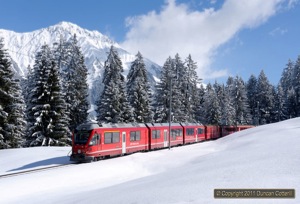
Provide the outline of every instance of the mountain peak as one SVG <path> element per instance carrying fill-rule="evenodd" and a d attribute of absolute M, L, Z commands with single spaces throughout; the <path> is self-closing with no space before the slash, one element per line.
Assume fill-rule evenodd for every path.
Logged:
<path fill-rule="evenodd" d="M 91 100 L 95 102 L 97 95 L 95 81 L 102 81 L 103 68 L 105 60 L 107 59 L 107 53 L 112 45 L 117 48 L 118 53 L 124 67 L 124 74 L 126 75 L 129 69 L 131 62 L 135 59 L 135 55 L 129 53 L 108 37 L 97 31 L 92 31 L 82 28 L 75 24 L 63 21 L 52 26 L 25 33 L 17 33 L 10 31 L 0 30 L 0 38 L 3 37 L 5 47 L 8 51 L 11 57 L 16 63 L 16 71 L 21 77 L 26 76 L 28 64 L 32 67 L 34 66 L 36 52 L 40 50 L 40 49 L 45 43 L 51 46 L 55 43 L 60 42 L 61 39 L 67 40 L 76 34 L 79 46 L 85 58 L 85 64 L 89 73 L 87 80 L 90 89 L 94 94 L 91 93 Z M 160 67 L 154 63 L 149 61 L 145 61 L 151 76 L 157 76 L 159 72 Z M 154 78 L 153 80 L 152 79 L 154 85 Z"/>
<path fill-rule="evenodd" d="M 57 24 L 53 26 L 59 26 L 65 28 L 75 27 L 79 27 L 79 26 L 73 23 L 64 21 L 62 21 Z"/>
<path fill-rule="evenodd" d="M 64 21 L 59 22 L 59 23 L 54 25 L 47 28 L 46 29 L 47 31 L 52 32 L 67 32 L 71 34 L 82 34 L 92 32 L 97 32 L 98 35 L 103 35 L 100 32 L 96 31 L 89 31 L 85 29 L 84 29 L 77 25 L 73 23 Z"/>

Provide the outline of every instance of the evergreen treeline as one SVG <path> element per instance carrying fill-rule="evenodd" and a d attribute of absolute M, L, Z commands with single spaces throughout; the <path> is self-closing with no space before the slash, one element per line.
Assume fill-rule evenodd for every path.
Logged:
<path fill-rule="evenodd" d="M 103 84 L 104 88 L 99 88 L 101 93 L 97 93 L 96 104 L 97 119 L 99 123 L 150 123 L 154 122 L 163 123 L 168 122 L 170 118 L 172 122 L 200 122 L 204 124 L 219 125 L 236 125 L 245 124 L 258 125 L 271 123 L 300 116 L 300 55 L 296 63 L 290 60 L 284 69 L 278 86 L 271 85 L 263 70 L 258 77 L 251 75 L 246 83 L 240 76 L 228 77 L 226 84 L 218 83 L 203 85 L 196 72 L 197 66 L 190 55 L 184 61 L 177 53 L 174 58 L 168 57 L 163 65 L 161 74 L 154 90 L 151 90 L 147 77 L 146 68 L 142 54 L 138 52 L 130 68 L 126 79 L 123 74 L 123 66 L 116 49 L 112 46 L 108 53 L 107 59 L 104 64 Z M 77 125 L 85 121 L 88 116 L 88 100 L 87 69 L 84 62 L 84 58 L 75 35 L 70 39 L 66 41 L 62 39 L 51 48 L 46 44 L 36 53 L 34 67 L 28 67 L 27 79 L 21 82 L 14 77 L 11 60 L 4 47 L 3 40 L 0 40 L 0 149 L 33 146 L 71 145 L 71 133 Z"/>

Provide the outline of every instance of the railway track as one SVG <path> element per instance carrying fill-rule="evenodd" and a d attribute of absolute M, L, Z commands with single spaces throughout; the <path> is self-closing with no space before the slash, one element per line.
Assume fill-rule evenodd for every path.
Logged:
<path fill-rule="evenodd" d="M 22 175 L 30 174 L 32 173 L 45 171 L 53 169 L 63 168 L 66 167 L 76 165 L 76 163 L 71 163 L 69 164 L 63 164 L 55 166 L 45 167 L 36 169 L 32 169 L 18 172 L 16 172 L 8 174 L 0 175 L 0 179 L 11 177 Z"/>

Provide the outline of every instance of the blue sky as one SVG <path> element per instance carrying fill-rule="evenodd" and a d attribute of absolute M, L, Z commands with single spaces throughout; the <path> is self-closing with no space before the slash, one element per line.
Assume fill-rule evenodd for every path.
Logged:
<path fill-rule="evenodd" d="M 53 25 L 63 21 L 68 21 L 90 30 L 97 30 L 118 42 L 126 49 L 135 54 L 139 50 L 146 57 L 162 65 L 167 58 L 178 53 L 184 60 L 190 53 L 199 66 L 198 73 L 199 77 L 204 78 L 206 82 L 226 82 L 228 75 L 238 75 L 247 81 L 252 73 L 257 77 L 262 68 L 272 84 L 278 84 L 282 71 L 289 59 L 295 61 L 300 53 L 300 28 L 299 24 L 300 14 L 300 0 L 269 0 L 265 1 L 257 0 L 168 0 L 164 1 L 160 0 L 125 0 L 42 0 L 0 0 L 1 6 L 0 19 L 0 28 L 20 32 L 28 32 Z"/>

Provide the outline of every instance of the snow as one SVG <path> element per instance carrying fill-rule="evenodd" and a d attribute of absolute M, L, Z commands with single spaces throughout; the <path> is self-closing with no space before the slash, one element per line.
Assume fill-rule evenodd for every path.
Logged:
<path fill-rule="evenodd" d="M 299 203 L 300 177 L 300 117 L 278 123 L 258 127 L 242 131 L 217 140 L 163 150 L 144 153 L 137 153 L 127 156 L 114 158 L 92 163 L 74 165 L 12 177 L 0 178 L 1 203 L 125 203 L 196 203 Z M 0 150 L 0 175 L 31 169 L 70 163 L 67 155 L 70 153 L 71 147 L 37 147 L 33 148 Z M 217 188 L 279 188 L 296 189 L 296 199 L 214 199 L 213 191 Z"/>

